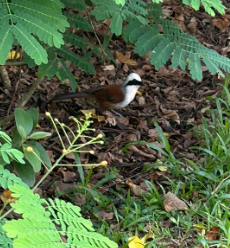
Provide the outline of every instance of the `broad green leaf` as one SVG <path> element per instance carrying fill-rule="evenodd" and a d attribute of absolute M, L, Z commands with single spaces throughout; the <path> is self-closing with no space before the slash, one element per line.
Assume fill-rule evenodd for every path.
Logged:
<path fill-rule="evenodd" d="M 29 113 L 33 120 L 33 130 L 35 128 L 38 123 L 39 117 L 39 113 L 38 109 L 34 108 L 30 108 L 30 109 L 26 111 Z"/>
<path fill-rule="evenodd" d="M 39 172 L 41 168 L 41 160 L 38 158 L 40 158 L 40 154 L 38 150 L 35 146 L 26 144 L 27 145 L 23 145 L 24 151 L 25 156 L 26 158 L 32 166 L 35 172 Z M 33 151 L 31 152 L 27 151 L 27 147 L 32 147 L 33 149 Z"/>
<path fill-rule="evenodd" d="M 18 131 L 22 138 L 24 138 L 24 139 L 29 135 L 33 128 L 33 120 L 29 113 L 23 110 L 24 109 L 15 109 L 14 114 L 16 122 L 16 126 Z"/>
<path fill-rule="evenodd" d="M 51 160 L 50 162 L 50 158 L 47 152 L 41 144 L 37 142 L 35 142 L 35 145 L 40 154 L 40 157 L 43 163 L 49 167 L 53 166 L 52 165 Z"/>
<path fill-rule="evenodd" d="M 17 129 L 17 127 L 14 127 L 12 133 L 12 146 L 16 148 L 19 148 L 22 144 L 22 138 Z"/>
<path fill-rule="evenodd" d="M 12 140 L 11 139 L 5 132 L 1 131 L 0 132 L 0 137 L 6 141 L 6 142 L 10 144 Z"/>
<path fill-rule="evenodd" d="M 11 156 L 13 159 L 22 164 L 25 164 L 25 162 L 23 158 L 24 158 L 24 154 L 20 151 L 16 149 L 13 148 L 10 150 Z"/>
<path fill-rule="evenodd" d="M 46 137 L 51 136 L 51 133 L 47 132 L 37 131 L 39 132 L 35 132 L 31 134 L 28 138 L 36 140 L 45 138 Z"/>
<path fill-rule="evenodd" d="M 118 36 L 121 35 L 122 31 L 122 25 L 123 19 L 120 13 L 119 12 L 114 15 L 113 16 L 111 20 L 110 28 L 112 33 L 114 33 Z"/>
<path fill-rule="evenodd" d="M 27 160 L 25 164 L 21 164 L 15 161 L 13 162 L 14 166 L 14 167 L 19 176 L 22 180 L 24 182 L 30 187 L 32 187 L 34 185 L 35 181 L 35 174 L 32 166 Z"/>

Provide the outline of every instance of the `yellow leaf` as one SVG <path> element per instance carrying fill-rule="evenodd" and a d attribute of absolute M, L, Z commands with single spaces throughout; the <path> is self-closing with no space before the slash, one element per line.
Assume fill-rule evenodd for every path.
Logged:
<path fill-rule="evenodd" d="M 81 110 L 82 113 L 86 116 L 87 115 L 91 115 L 89 116 L 95 115 L 96 112 L 95 109 L 91 109 L 87 110 Z"/>
<path fill-rule="evenodd" d="M 206 229 L 205 226 L 204 226 L 201 224 L 194 224 L 193 227 L 195 227 L 199 229 Z"/>
<path fill-rule="evenodd" d="M 119 61 L 126 64 L 133 66 L 137 66 L 138 65 L 136 61 L 135 63 L 135 61 L 130 59 L 122 54 L 120 52 L 116 51 L 116 55 Z"/>
<path fill-rule="evenodd" d="M 1 200 L 5 203 L 12 203 L 16 201 L 18 199 L 13 197 L 12 197 L 11 193 L 13 193 L 9 190 L 5 190 L 2 194 L 1 196 Z"/>
<path fill-rule="evenodd" d="M 128 245 L 129 248 L 144 248 L 144 244 L 142 242 L 137 236 L 132 236 L 134 237 L 129 238 L 129 242 L 130 241 Z"/>
<path fill-rule="evenodd" d="M 167 171 L 167 167 L 162 165 L 162 166 L 155 167 L 155 169 L 158 169 L 163 172 Z M 156 163 L 161 164 L 162 164 L 164 163 L 160 160 L 158 159 L 157 158 Z"/>
<path fill-rule="evenodd" d="M 139 91 L 137 91 L 136 94 L 142 96 L 142 93 Z"/>
<path fill-rule="evenodd" d="M 13 50 L 13 51 L 12 51 L 8 54 L 8 59 L 11 60 L 15 58 L 16 59 L 20 58 L 20 53 L 17 53 L 17 55 L 16 55 L 16 51 Z M 15 55 L 16 55 L 16 56 Z"/>
<path fill-rule="evenodd" d="M 148 239 L 154 239 L 155 237 L 156 236 L 152 233 L 150 232 L 148 233 L 140 240 L 144 243 L 142 244 L 146 244 Z"/>
<path fill-rule="evenodd" d="M 97 122 L 101 122 L 105 120 L 105 117 L 104 116 L 97 115 L 93 116 L 95 118 L 99 121 Z"/>

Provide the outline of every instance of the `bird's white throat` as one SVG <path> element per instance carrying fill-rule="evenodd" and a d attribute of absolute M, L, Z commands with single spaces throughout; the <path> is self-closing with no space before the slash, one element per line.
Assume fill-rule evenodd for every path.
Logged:
<path fill-rule="evenodd" d="M 137 85 L 129 85 L 125 87 L 122 90 L 125 96 L 123 101 L 117 104 L 116 104 L 115 108 L 121 108 L 125 107 L 132 101 L 133 101 L 134 98 L 138 89 L 141 86 Z"/>

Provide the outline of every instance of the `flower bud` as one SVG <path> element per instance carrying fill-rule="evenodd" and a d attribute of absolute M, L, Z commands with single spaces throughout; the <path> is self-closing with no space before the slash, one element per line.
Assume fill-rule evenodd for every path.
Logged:
<path fill-rule="evenodd" d="M 50 112 L 46 112 L 45 114 L 48 118 L 49 117 L 51 116 Z"/>
<path fill-rule="evenodd" d="M 28 152 L 33 152 L 33 148 L 29 146 L 26 148 L 27 153 Z"/>
<path fill-rule="evenodd" d="M 108 162 L 104 160 L 105 161 L 103 161 L 99 164 L 102 166 L 107 166 L 108 164 Z"/>
<path fill-rule="evenodd" d="M 102 134 L 98 134 L 97 138 L 100 139 L 104 136 Z"/>
<path fill-rule="evenodd" d="M 93 155 L 94 154 L 96 153 L 92 150 L 90 150 L 89 153 Z"/>
<path fill-rule="evenodd" d="M 63 154 L 67 153 L 67 151 L 68 150 L 64 149 L 62 151 Z"/>

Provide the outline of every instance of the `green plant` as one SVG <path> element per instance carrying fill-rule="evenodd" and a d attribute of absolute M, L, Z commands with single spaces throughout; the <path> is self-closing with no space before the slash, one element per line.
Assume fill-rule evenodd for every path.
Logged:
<path fill-rule="evenodd" d="M 22 215 L 22 219 L 6 221 L 2 228 L 6 231 L 7 236 L 13 239 L 13 248 L 37 246 L 50 248 L 57 247 L 86 247 L 93 248 L 100 247 L 109 248 L 118 247 L 115 242 L 111 241 L 102 235 L 95 232 L 91 222 L 83 218 L 80 213 L 80 208 L 71 204 L 58 199 L 53 200 L 51 199 L 45 200 L 40 198 L 38 194 L 35 194 L 30 190 L 18 185 L 14 185 L 9 187 L 12 192 L 12 196 L 17 198 L 16 202 L 11 204 L 15 212 Z"/>
<path fill-rule="evenodd" d="M 9 164 L 14 160 L 18 162 L 19 163 L 24 164 L 25 162 L 23 159 L 24 156 L 22 152 L 16 149 L 12 148 L 12 141 L 10 137 L 3 131 L 0 130 L 0 164 L 4 164 L 2 165 Z"/>
<path fill-rule="evenodd" d="M 51 167 L 51 162 L 48 155 L 46 151 L 43 147 L 37 140 L 42 139 L 51 135 L 50 133 L 35 130 L 38 123 L 39 114 L 37 109 L 32 108 L 26 111 L 22 109 L 15 109 L 14 113 L 16 126 L 13 129 L 12 140 L 1 132 L 0 134 L 3 139 L 1 146 L 1 156 L 0 164 L 5 165 L 11 164 L 22 179 L 25 182 L 30 186 L 33 186 L 35 181 L 35 172 L 40 171 L 42 163 L 46 167 Z"/>
<path fill-rule="evenodd" d="M 76 154 L 82 152 L 86 152 L 93 153 L 93 151 L 81 149 L 91 144 L 102 143 L 99 139 L 103 136 L 92 137 L 84 132 L 95 131 L 88 126 L 91 124 L 90 115 L 86 115 L 86 119 L 83 123 L 72 117 L 71 119 L 77 124 L 77 131 L 72 131 L 69 127 L 55 119 L 49 113 L 45 113 L 50 119 L 57 133 L 63 148 L 62 154 L 50 168 L 46 167 L 47 171 L 32 190 L 17 177 L 6 169 L 0 166 L 0 185 L 4 188 L 9 188 L 12 193 L 4 202 L 4 205 L 0 212 L 9 204 L 13 207 L 1 217 L 0 230 L 2 230 L 0 237 L 0 241 L 3 247 L 11 247 L 13 242 L 13 247 L 17 248 L 22 247 L 40 246 L 45 247 L 54 247 L 54 245 L 58 247 L 102 247 L 107 248 L 118 247 L 117 244 L 100 234 L 95 232 L 91 222 L 81 217 L 80 208 L 58 199 L 53 200 L 49 199 L 45 200 L 40 198 L 38 194 L 32 193 L 57 166 L 68 166 L 68 164 L 60 164 L 63 157 L 70 153 Z M 21 110 L 16 112 L 16 125 L 19 129 L 22 140 L 25 141 L 27 137 L 41 137 L 35 133 L 31 133 L 31 122 L 27 121 L 27 123 L 23 122 L 27 112 Z M 22 215 L 22 219 L 12 220 L 10 221 L 3 219 L 12 211 Z M 103 161 L 98 164 L 83 165 L 87 167 L 93 167 L 107 164 Z M 83 173 L 81 164 L 71 165 L 76 166 L 80 168 L 79 172 Z M 88 141 L 81 143 L 79 139 L 83 137 Z M 59 127 L 64 136 L 62 138 Z M 20 112 L 20 118 L 17 116 Z M 67 145 L 64 144 L 67 140 Z"/>
<path fill-rule="evenodd" d="M 154 0 L 153 3 L 147 3 L 142 0 L 98 0 L 88 1 L 80 0 L 76 2 L 71 0 L 41 1 L 36 0 L 32 3 L 27 0 L 18 0 L 6 1 L 0 0 L 0 20 L 2 24 L 0 31 L 0 36 L 1 40 L 0 47 L 0 64 L 4 64 L 8 54 L 13 44 L 18 46 L 21 45 L 25 52 L 24 56 L 24 62 L 31 66 L 40 65 L 38 71 L 39 77 L 46 76 L 50 78 L 55 75 L 62 81 L 69 79 L 71 82 L 71 87 L 74 91 L 77 85 L 76 80 L 66 64 L 67 60 L 88 73 L 94 74 L 95 70 L 89 59 L 94 55 L 103 58 L 107 57 L 115 62 L 114 58 L 108 48 L 109 42 L 113 35 L 122 35 L 126 41 L 134 42 L 136 47 L 135 51 L 141 56 L 151 51 L 150 59 L 152 64 L 157 68 L 161 67 L 172 57 L 172 67 L 180 66 L 184 70 L 188 67 L 194 79 L 202 79 L 201 63 L 205 63 L 212 74 L 218 73 L 224 77 L 222 70 L 230 72 L 229 59 L 220 55 L 213 50 L 207 48 L 200 44 L 197 39 L 184 33 L 181 28 L 171 21 L 164 19 L 161 8 L 158 4 L 161 0 Z M 215 9 L 223 15 L 225 8 L 220 0 L 211 1 L 207 0 L 196 1 L 190 0 L 183 0 L 183 3 L 198 10 L 202 4 L 207 12 L 213 16 Z M 110 28 L 111 32 L 106 35 L 102 44 L 95 30 L 93 23 L 93 15 L 98 23 L 106 19 L 111 18 Z M 85 37 L 84 32 L 91 32 L 96 36 L 99 46 L 95 45 L 91 40 Z M 71 44 L 68 49 L 63 43 Z M 67 10 L 62 14 L 63 8 Z M 13 43 L 15 39 L 18 41 Z"/>

